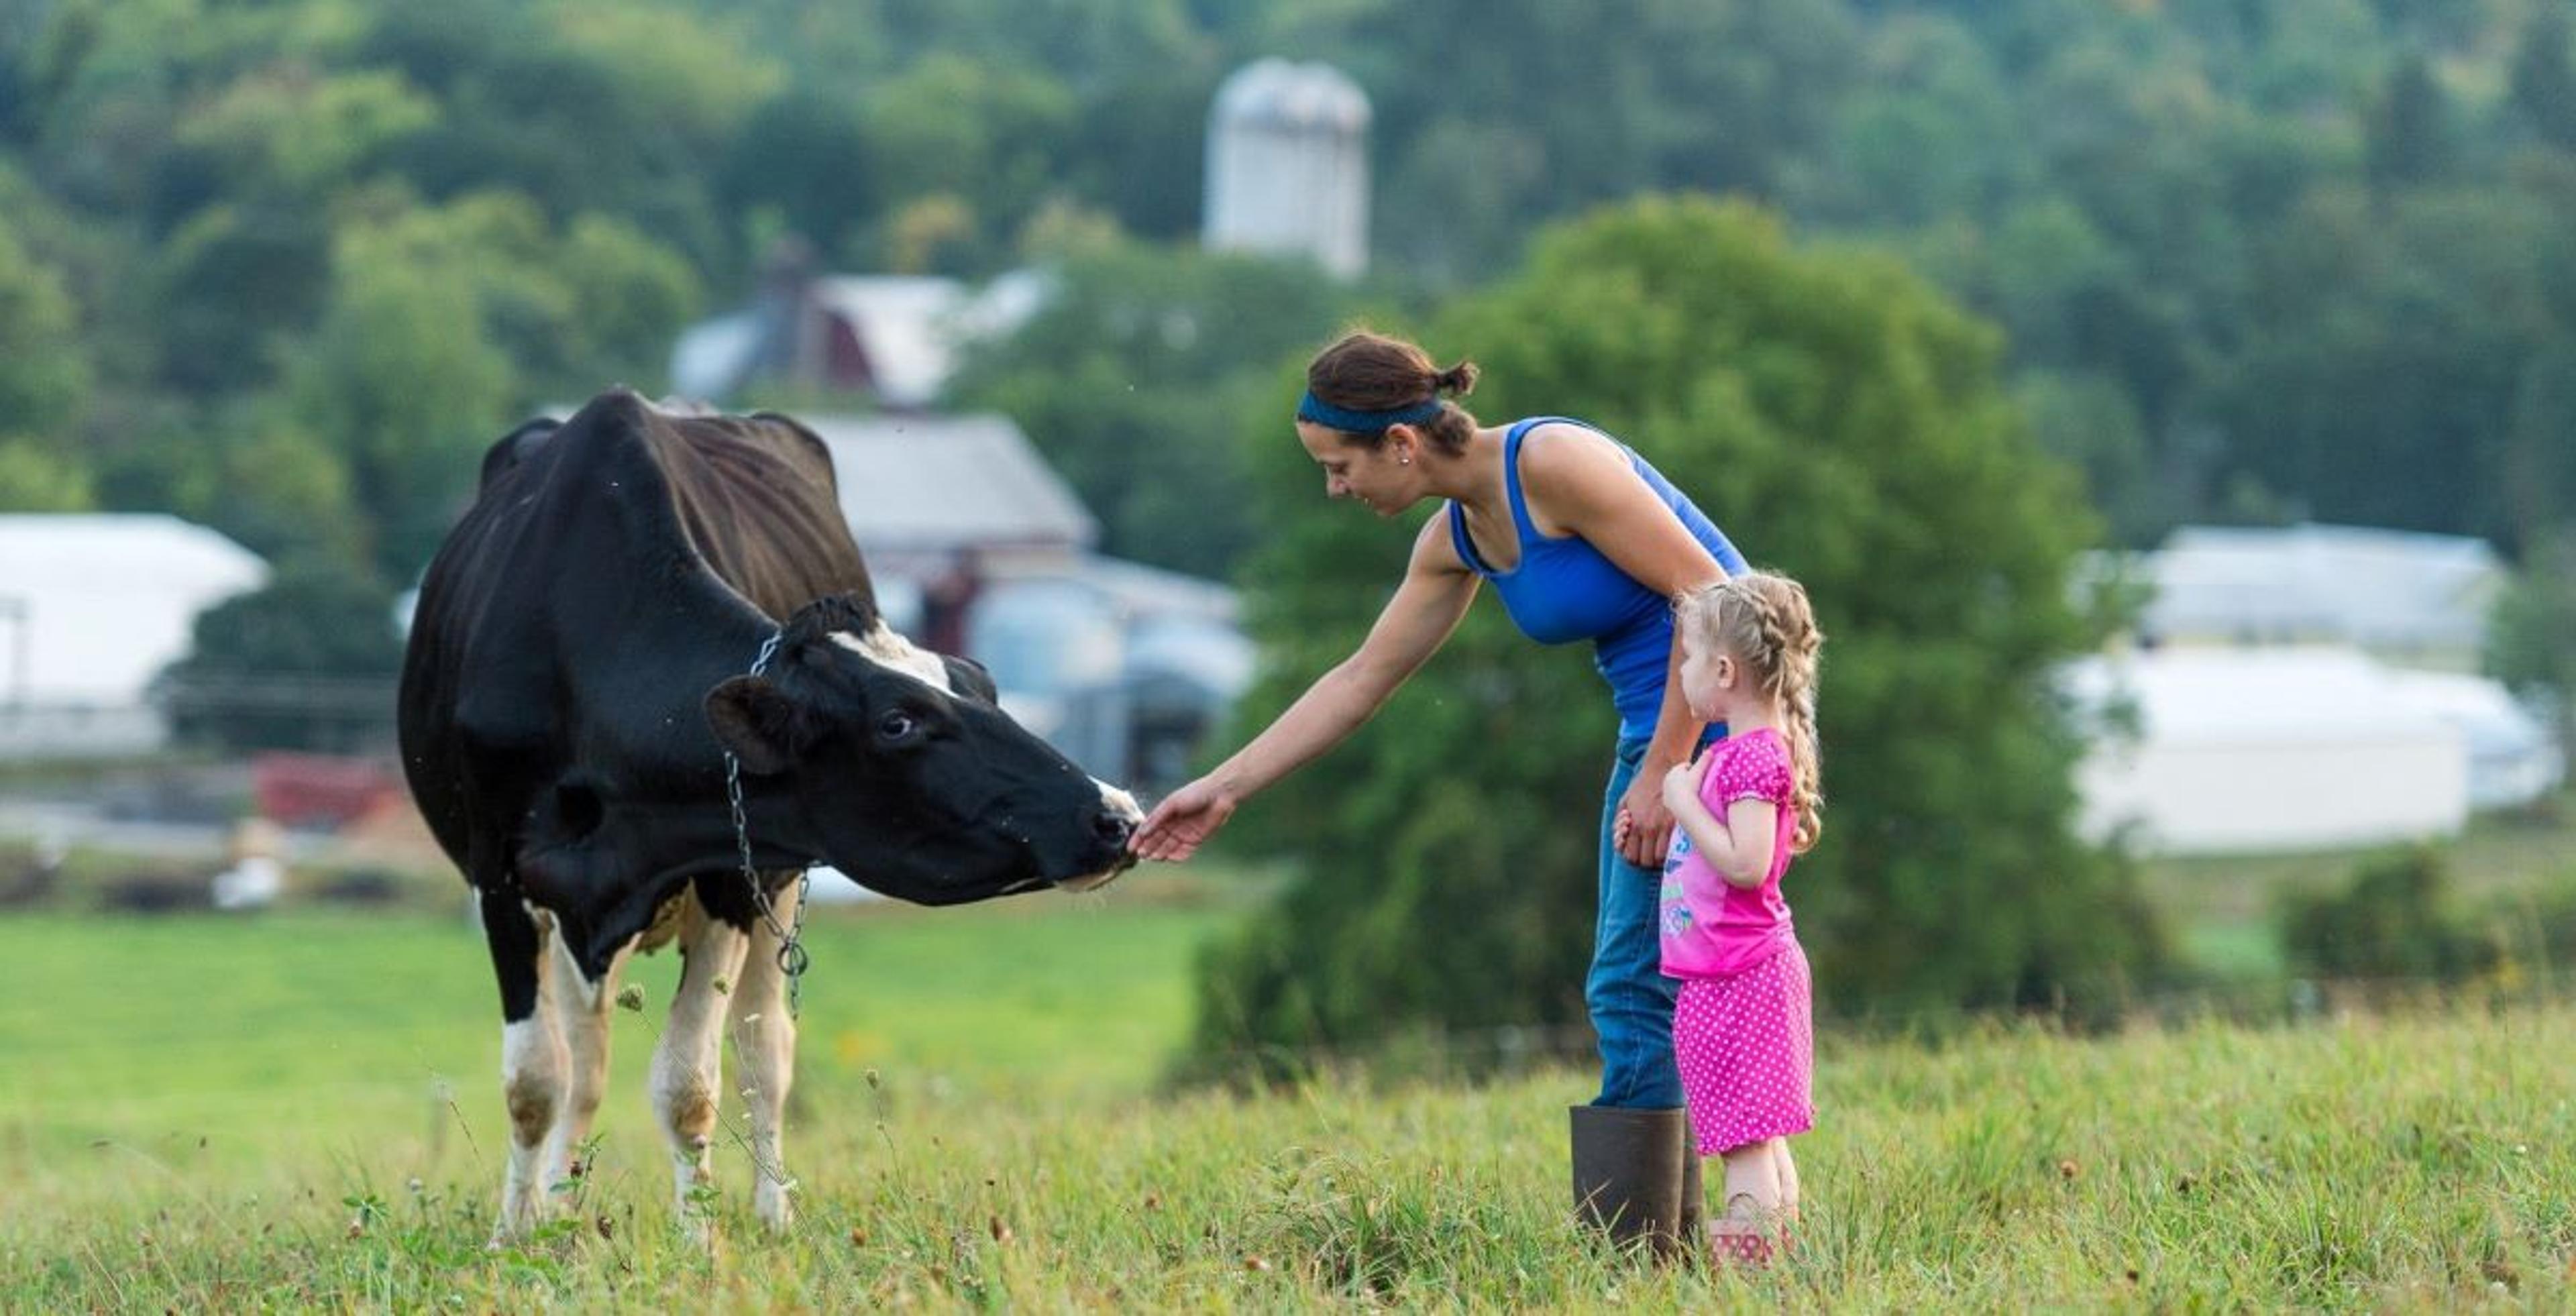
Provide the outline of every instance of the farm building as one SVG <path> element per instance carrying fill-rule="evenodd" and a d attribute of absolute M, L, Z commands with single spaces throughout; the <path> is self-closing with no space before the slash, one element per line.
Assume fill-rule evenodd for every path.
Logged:
<path fill-rule="evenodd" d="M 2476 671 L 2488 615 L 2507 576 L 2491 546 L 2476 538 L 2382 529 L 2308 524 L 2283 528 L 2181 527 L 2158 550 L 2136 559 L 2132 570 L 2154 594 L 2138 624 L 2141 642 L 2167 646 L 2349 645 L 2403 667 L 2450 671 Z"/>
<path fill-rule="evenodd" d="M 1190 748 L 1250 679 L 1250 647 L 1237 630 L 1235 593 L 1221 584 L 1098 554 L 1099 523 L 1008 418 L 1000 416 L 804 416 L 833 452 L 843 512 L 870 564 L 884 609 L 897 626 L 934 649 L 966 654 L 987 665 L 1012 712 L 1097 775 L 1150 788 L 1176 784 Z"/>
<path fill-rule="evenodd" d="M 2484 678 L 2399 670 L 2351 647 L 2281 647 L 2264 649 L 2154 649 L 2084 660 L 2067 671 L 2065 685 L 2093 733 L 2093 748 L 2077 772 L 2084 831 L 2098 837 L 2125 830 L 2142 850 L 2168 854 L 2272 852 L 2351 847 L 2456 833 L 2474 810 L 2527 802 L 2563 781 L 2563 760 L 2537 721 Z"/>
<path fill-rule="evenodd" d="M 189 652 L 194 620 L 204 608 L 265 585 L 270 571 L 259 557 L 216 531 L 162 514 L 0 514 L 0 758 L 118 755 L 152 750 L 166 741 L 167 725 L 149 699 L 150 686 L 162 668 Z"/>
<path fill-rule="evenodd" d="M 1202 242 L 1207 248 L 1307 256 L 1337 278 L 1353 278 L 1366 268 L 1369 200 L 1367 137 L 1373 111 L 1365 94 L 1349 77 L 1328 64 L 1264 58 L 1241 67 L 1220 84 L 1212 104 L 1206 144 Z"/>
<path fill-rule="evenodd" d="M 673 349 L 669 370 L 675 393 L 711 402 L 730 402 L 763 383 L 805 392 L 863 395 L 889 410 L 920 411 L 937 402 L 965 345 L 1014 329 L 1036 311 L 1047 295 L 1047 277 L 1029 270 L 1006 274 L 978 288 L 944 276 L 820 275 L 799 255 L 774 256 L 762 290 L 748 306 L 685 328 Z"/>

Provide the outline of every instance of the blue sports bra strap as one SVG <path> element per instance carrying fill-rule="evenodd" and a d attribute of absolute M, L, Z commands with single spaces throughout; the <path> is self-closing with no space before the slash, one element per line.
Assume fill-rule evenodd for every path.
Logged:
<path fill-rule="evenodd" d="M 1516 423 L 1507 431 L 1504 457 L 1508 500 L 1519 540 L 1525 545 L 1541 538 L 1528 514 L 1518 464 L 1519 453 L 1527 431 L 1536 425 L 1555 418 L 1541 417 L 1525 419 Z"/>
<path fill-rule="evenodd" d="M 1447 505 L 1447 515 L 1454 549 L 1463 563 L 1478 576 L 1491 574 L 1490 569 L 1475 549 L 1465 524 L 1462 505 L 1452 499 Z"/>

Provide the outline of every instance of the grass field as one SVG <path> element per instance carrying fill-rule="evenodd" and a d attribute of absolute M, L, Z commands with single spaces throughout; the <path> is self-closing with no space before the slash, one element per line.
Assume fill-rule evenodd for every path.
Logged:
<path fill-rule="evenodd" d="M 2360 850 L 2277 855 L 2171 858 L 2148 861 L 2143 872 L 2144 890 L 2174 932 L 2178 949 L 2195 968 L 2227 980 L 2260 981 L 2279 978 L 2287 969 L 2274 925 L 2279 903 L 2286 893 L 2341 889 L 2375 852 Z M 2477 816 L 2463 833 L 2439 846 L 2459 898 L 2469 902 L 2576 883 L 2576 791 L 2571 789 L 2527 810 Z"/>
<path fill-rule="evenodd" d="M 660 1012 L 617 1014 L 619 1055 L 595 1171 L 567 1195 L 572 1221 L 521 1248 L 483 1250 L 500 1176 L 495 1011 L 479 938 L 459 920 L 400 913 L 126 922 L 63 916 L 0 921 L 0 953 L 19 979 L 0 1016 L 0 1310 L 1033 1308 L 1230 1310 L 1357 1306 L 1864 1310 L 2095 1308 L 2570 1309 L 2576 1292 L 2576 1010 L 2480 1010 L 2262 1032 L 2207 1022 L 2086 1041 L 2035 1028 L 1984 1028 L 1936 1045 L 1824 1037 L 1818 1131 L 1798 1144 L 1811 1207 L 1792 1260 L 1756 1277 L 1641 1266 L 1588 1247 L 1565 1221 L 1564 1103 L 1587 1095 L 1584 1074 L 1552 1069 L 1477 1087 L 1377 1087 L 1343 1078 L 1256 1097 L 1163 1091 L 1157 1079 L 1187 1027 L 1187 967 L 1199 941 L 1239 912 L 1123 893 L 938 911 L 874 908 L 818 914 L 790 1157 L 805 1215 L 787 1238 L 764 1238 L 747 1218 L 748 1166 L 728 1148 L 714 1251 L 680 1244 L 639 1075 Z M 629 975 L 661 1001 L 674 968 L 666 956 Z"/>

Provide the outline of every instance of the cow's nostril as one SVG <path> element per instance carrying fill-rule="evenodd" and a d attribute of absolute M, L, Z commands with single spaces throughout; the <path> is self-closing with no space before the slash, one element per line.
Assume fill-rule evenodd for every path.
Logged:
<path fill-rule="evenodd" d="M 1132 835 L 1135 829 L 1135 823 L 1119 813 L 1103 812 L 1095 815 L 1093 826 L 1096 836 L 1111 843 L 1123 845 Z"/>

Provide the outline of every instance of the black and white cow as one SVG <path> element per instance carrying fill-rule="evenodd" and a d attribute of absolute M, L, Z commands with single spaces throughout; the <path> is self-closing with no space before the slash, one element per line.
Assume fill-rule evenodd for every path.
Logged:
<path fill-rule="evenodd" d="M 686 961 L 650 1078 L 684 1211 L 705 1176 L 722 1100 L 719 1035 L 730 1028 L 743 1069 L 758 1216 L 780 1226 L 790 1214 L 778 1127 L 794 1059 L 777 940 L 743 874 L 727 787 L 725 751 L 738 758 L 751 857 L 781 921 L 795 916 L 794 869 L 827 861 L 876 891 L 943 905 L 1050 886 L 1088 890 L 1122 870 L 1139 810 L 1126 794 L 1095 781 L 999 710 L 980 667 L 918 649 L 880 620 L 862 559 L 841 517 L 828 449 L 785 416 L 675 416 L 624 390 L 602 394 L 561 425 L 535 421 L 499 441 L 485 459 L 478 496 L 431 564 L 420 593 L 402 682 L 399 731 L 408 783 L 434 833 L 477 892 L 503 1005 L 502 1072 L 512 1137 L 497 1236 L 538 1222 L 593 1120 L 608 1059 L 608 1015 L 623 960 L 676 938 Z M 776 650 L 757 677 L 748 672 L 773 637 Z"/>

